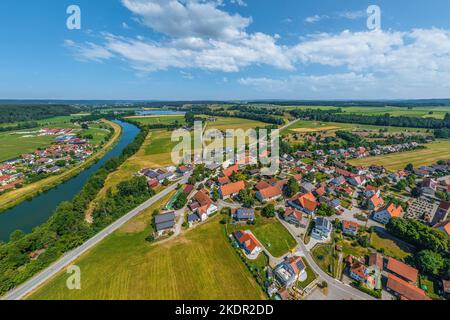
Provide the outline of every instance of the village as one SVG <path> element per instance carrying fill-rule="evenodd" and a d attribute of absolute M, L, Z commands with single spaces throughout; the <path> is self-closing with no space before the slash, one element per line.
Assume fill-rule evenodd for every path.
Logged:
<path fill-rule="evenodd" d="M 59 174 L 71 167 L 81 164 L 94 154 L 97 146 L 90 144 L 89 139 L 93 136 L 80 137 L 77 129 L 65 128 L 42 128 L 37 131 L 32 133 L 36 136 L 49 136 L 54 137 L 54 142 L 48 147 L 44 148 L 40 148 L 34 152 L 25 154 L 10 160 L 0 163 L 0 193 L 6 192 L 23 187 L 25 185 L 36 182 L 52 175 Z M 25 132 L 28 134 L 22 137 L 26 138 L 31 136 L 31 132 Z"/>
<path fill-rule="evenodd" d="M 352 288 L 356 293 L 350 294 L 350 298 L 362 298 L 421 300 L 430 300 L 429 289 L 421 280 L 419 270 L 407 262 L 389 255 L 389 250 L 373 247 L 368 240 L 372 234 L 394 238 L 385 228 L 391 219 L 404 218 L 413 219 L 450 237 L 450 224 L 448 220 L 450 204 L 447 200 L 450 192 L 449 161 L 440 161 L 434 165 L 417 168 L 409 167 L 391 173 L 377 163 L 366 168 L 352 166 L 346 163 L 348 159 L 421 148 L 415 141 L 396 145 L 387 145 L 372 149 L 357 147 L 335 150 L 298 151 L 291 154 L 283 154 L 280 158 L 280 168 L 276 176 L 266 177 L 261 175 L 260 165 L 247 154 L 243 157 L 237 156 L 234 162 L 221 165 L 216 163 L 189 165 L 174 167 L 145 169 L 136 174 L 147 177 L 149 188 L 154 189 L 161 185 L 168 186 L 187 173 L 190 177 L 187 185 L 178 185 L 178 190 L 163 210 L 154 214 L 151 241 L 165 241 L 180 234 L 184 229 L 195 228 L 214 216 L 220 215 L 231 244 L 252 272 L 258 270 L 255 275 L 259 283 L 270 298 L 284 300 L 321 298 L 324 291 L 333 299 L 348 298 L 341 296 L 337 288 Z M 259 220 L 268 218 L 277 219 L 295 241 L 281 256 L 273 256 L 272 242 L 259 239 L 254 230 Z M 442 280 L 435 290 L 439 297 L 449 296 L 449 281 Z M 327 265 L 321 261 L 329 258 L 318 252 L 324 248 L 328 248 L 335 261 Z M 253 267 L 253 262 L 260 261 L 262 254 L 268 257 L 263 267 Z M 442 194 L 447 195 L 446 199 L 442 199 Z"/>

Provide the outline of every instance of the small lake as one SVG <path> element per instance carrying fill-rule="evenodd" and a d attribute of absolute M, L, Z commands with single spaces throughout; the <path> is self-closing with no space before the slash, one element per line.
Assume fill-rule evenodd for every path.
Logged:
<path fill-rule="evenodd" d="M 174 115 L 185 115 L 185 112 L 174 111 L 168 110 L 146 110 L 142 111 L 137 111 L 136 114 L 138 116 L 144 116 L 153 115 L 157 116 L 158 115 L 162 116 L 167 115 L 169 116 Z"/>
<path fill-rule="evenodd" d="M 61 202 L 71 200 L 81 189 L 92 174 L 96 171 L 108 160 L 113 157 L 120 155 L 125 147 L 134 140 L 140 130 L 139 128 L 126 122 L 114 121 L 122 127 L 122 134 L 115 146 L 102 158 L 90 167 L 71 179 L 44 193 L 34 198 L 30 201 L 26 201 L 0 214 L 0 241 L 8 241 L 11 233 L 16 230 L 21 230 L 27 233 L 31 232 L 33 228 L 46 222 Z"/>

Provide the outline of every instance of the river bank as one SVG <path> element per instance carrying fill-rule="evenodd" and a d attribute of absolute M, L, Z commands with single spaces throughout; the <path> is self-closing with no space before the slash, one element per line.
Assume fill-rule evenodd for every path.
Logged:
<path fill-rule="evenodd" d="M 95 172 L 109 159 L 120 155 L 125 147 L 132 142 L 139 132 L 141 130 L 135 126 L 125 122 L 119 121 L 113 123 L 121 128 L 120 138 L 110 145 L 109 151 L 106 150 L 106 154 L 92 161 L 89 168 L 86 167 L 66 181 L 61 183 L 48 191 L 40 194 L 29 201 L 25 201 L 18 205 L 0 214 L 0 241 L 7 241 L 11 233 L 16 230 L 21 230 L 25 232 L 31 232 L 32 229 L 46 222 L 60 203 L 72 199 L 82 188 L 91 175 Z"/>
<path fill-rule="evenodd" d="M 110 126 L 114 129 L 114 133 L 110 140 L 102 146 L 103 147 L 86 161 L 81 164 L 70 169 L 58 175 L 49 177 L 28 185 L 26 185 L 19 189 L 14 190 L 0 196 L 0 214 L 20 204 L 25 201 L 28 201 L 53 188 L 69 180 L 91 166 L 105 155 L 110 150 L 114 147 L 122 133 L 122 127 L 119 125 L 111 121 L 103 119 L 102 121 Z"/>

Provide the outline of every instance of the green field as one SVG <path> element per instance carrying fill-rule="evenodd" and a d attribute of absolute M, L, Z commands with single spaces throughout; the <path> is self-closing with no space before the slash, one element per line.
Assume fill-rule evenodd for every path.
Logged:
<path fill-rule="evenodd" d="M 376 232 L 372 232 L 370 242 L 371 246 L 377 250 L 383 251 L 385 255 L 395 258 L 399 260 L 403 260 L 408 257 L 412 256 L 413 252 L 412 248 L 408 246 L 394 238 L 386 234 L 381 235 Z"/>
<path fill-rule="evenodd" d="M 167 115 L 165 116 L 138 116 L 128 117 L 128 119 L 134 120 L 146 125 L 153 124 L 171 124 L 177 121 L 180 125 L 185 123 L 185 117 L 182 115 Z"/>
<path fill-rule="evenodd" d="M 259 300 L 265 298 L 264 294 L 227 240 L 217 219 L 213 219 L 207 223 L 167 243 L 151 245 L 144 240 L 151 230 L 147 227 L 144 231 L 135 232 L 123 229 L 113 234 L 94 249 L 80 258 L 76 263 L 81 269 L 81 290 L 70 291 L 66 287 L 67 275 L 61 274 L 30 297 L 30 299 L 54 299 L 58 300 L 101 299 L 169 300 L 187 299 L 192 300 L 202 299 Z"/>
<path fill-rule="evenodd" d="M 328 244 L 318 244 L 313 248 L 312 252 L 311 252 L 314 259 L 321 269 L 329 274 L 334 277 L 334 268 L 336 264 L 333 257 L 333 246 Z"/>
<path fill-rule="evenodd" d="M 387 169 L 392 171 L 404 169 L 406 165 L 410 163 L 414 165 L 416 168 L 425 165 L 430 165 L 437 162 L 439 160 L 450 160 L 450 140 L 441 140 L 425 145 L 426 149 L 384 155 L 358 159 L 353 159 L 348 161 L 351 165 L 358 166 L 369 166 L 373 164 L 382 165 Z"/>
<path fill-rule="evenodd" d="M 268 125 L 267 123 L 251 120 L 239 118 L 225 117 L 216 117 L 217 120 L 208 122 L 207 129 L 217 129 L 223 131 L 230 129 L 240 129 L 244 130 L 253 129 L 257 127 L 264 127 Z"/>
<path fill-rule="evenodd" d="M 54 141 L 54 137 L 48 136 L 43 136 L 23 138 L 22 135 L 14 134 L 10 132 L 0 133 L 0 147 L 1 145 L 0 162 L 1 162 L 15 158 L 22 154 L 34 152 L 39 148 L 44 148 L 50 145 Z"/>

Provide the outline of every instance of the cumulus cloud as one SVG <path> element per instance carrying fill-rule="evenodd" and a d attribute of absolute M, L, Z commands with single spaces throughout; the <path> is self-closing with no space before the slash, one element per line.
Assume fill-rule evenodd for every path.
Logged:
<path fill-rule="evenodd" d="M 141 23 L 164 36 L 162 41 L 150 40 L 140 36 L 133 38 L 106 33 L 101 34 L 101 43 L 76 43 L 68 39 L 65 44 L 79 59 L 86 60 L 103 61 L 114 57 L 126 62 L 138 73 L 145 73 L 171 69 L 196 69 L 226 72 L 238 72 L 250 66 L 266 65 L 289 72 L 316 65 L 325 66 L 329 74 L 324 75 L 298 76 L 289 76 L 285 79 L 274 79 L 269 77 L 251 78 L 241 78 L 238 82 L 242 85 L 276 90 L 295 91 L 297 87 L 312 93 L 316 89 L 338 92 L 345 86 L 356 92 L 383 91 L 402 94 L 421 92 L 428 89 L 435 95 L 449 89 L 450 80 L 450 31 L 442 29 L 416 29 L 408 31 L 368 31 L 312 34 L 302 38 L 297 44 L 285 46 L 278 43 L 280 37 L 259 32 L 248 32 L 247 28 L 251 22 L 251 18 L 243 17 L 238 14 L 233 15 L 223 10 L 221 1 L 179 0 L 122 0 L 123 4 L 130 10 Z M 362 13 L 347 13 L 347 18 L 355 18 Z"/>

